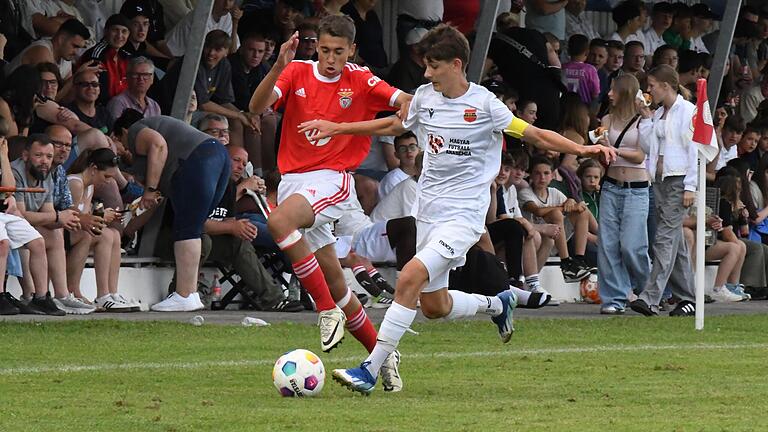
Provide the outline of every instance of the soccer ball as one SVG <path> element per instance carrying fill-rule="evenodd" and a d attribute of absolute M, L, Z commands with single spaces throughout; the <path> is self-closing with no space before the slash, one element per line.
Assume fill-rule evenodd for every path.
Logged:
<path fill-rule="evenodd" d="M 274 385 L 280 394 L 284 397 L 292 397 L 315 396 L 319 394 L 323 388 L 325 377 L 325 371 L 323 363 L 318 356 L 307 350 L 301 349 L 297 349 L 284 354 L 278 359 L 273 368 L 272 375 Z"/>

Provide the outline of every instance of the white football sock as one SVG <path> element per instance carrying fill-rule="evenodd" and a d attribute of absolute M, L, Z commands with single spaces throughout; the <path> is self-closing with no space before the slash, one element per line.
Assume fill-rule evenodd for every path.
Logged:
<path fill-rule="evenodd" d="M 462 318 L 471 317 L 479 313 L 484 313 L 493 316 L 499 315 L 503 309 L 503 305 L 500 298 L 495 296 L 491 297 L 478 294 L 469 294 L 461 291 L 449 290 L 448 292 L 453 301 L 453 305 L 446 319 L 451 320 Z"/>
<path fill-rule="evenodd" d="M 379 329 L 376 346 L 365 361 L 371 363 L 366 368 L 375 379 L 378 375 L 381 367 L 386 359 L 397 347 L 400 340 L 415 318 L 417 311 L 412 309 L 407 308 L 394 301 L 391 306 L 388 308 L 383 321 Z"/>

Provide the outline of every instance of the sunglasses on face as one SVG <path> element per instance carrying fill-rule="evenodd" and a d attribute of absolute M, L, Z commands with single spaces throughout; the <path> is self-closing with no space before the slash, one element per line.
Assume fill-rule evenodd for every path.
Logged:
<path fill-rule="evenodd" d="M 100 87 L 99 82 L 78 82 L 80 83 L 76 83 L 75 85 L 81 88 L 96 88 Z"/>

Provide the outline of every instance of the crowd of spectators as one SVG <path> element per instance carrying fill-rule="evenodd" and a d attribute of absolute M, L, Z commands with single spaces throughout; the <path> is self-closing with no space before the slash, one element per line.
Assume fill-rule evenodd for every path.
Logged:
<path fill-rule="evenodd" d="M 581 145 L 601 143 L 619 148 L 619 160 L 611 166 L 536 149 L 521 140 L 507 137 L 498 179 L 491 185 L 492 203 L 487 216 L 489 238 L 485 247 L 505 263 L 510 280 L 538 289 L 538 274 L 551 256 L 558 256 L 565 282 L 578 282 L 597 272 L 604 313 L 623 313 L 627 306 L 651 316 L 675 301 L 679 306 L 691 301 L 695 220 L 689 206 L 695 186 L 688 181 L 696 166 L 689 156 L 692 143 L 670 136 L 679 130 L 669 127 L 695 103 L 697 79 L 708 78 L 718 31 L 712 31 L 717 17 L 706 5 L 622 0 L 610 13 L 616 27 L 601 36 L 585 13 L 586 1 L 517 0 L 502 2 L 481 82 L 521 119 L 558 132 Z M 117 292 L 121 255 L 134 249 L 137 233 L 153 214 L 137 212 L 132 203 L 143 194 L 143 174 L 131 168 L 133 156 L 126 147 L 128 126 L 143 118 L 170 114 L 192 30 L 193 11 L 188 0 L 0 0 L 0 156 L 4 186 L 43 187 L 46 193 L 18 193 L 6 200 L 6 236 L 0 236 L 0 262 L 7 254 L 7 274 L 21 278 L 23 297 L 0 296 L 3 310 L 51 314 L 138 310 L 141 304 Z M 282 113 L 268 108 L 262 115 L 248 112 L 251 95 L 269 71 L 282 43 L 296 31 L 300 37 L 295 60 L 316 60 L 319 18 L 330 14 L 347 15 L 355 22 L 357 48 L 351 62 L 366 66 L 393 85 L 409 93 L 427 81 L 419 42 L 429 29 L 442 22 L 452 23 L 472 39 L 481 1 L 445 0 L 399 1 L 395 24 L 397 51 L 386 50 L 375 0 L 216 0 L 206 25 L 203 49 L 186 121 L 227 146 L 232 162 L 231 188 L 206 225 L 201 259 L 231 262 L 261 310 L 301 310 L 294 292 L 287 297 L 262 265 L 258 254 L 278 252 L 253 192 L 270 193 L 263 180 L 275 176 Z M 740 12 L 714 119 L 721 154 L 708 166 L 707 178 L 722 198 L 708 210 L 707 259 L 720 261 L 715 284 L 706 291 L 716 302 L 766 298 L 768 279 L 768 109 L 768 11 L 745 7 Z M 418 191 L 422 144 L 412 133 L 397 137 L 374 137 L 370 153 L 354 176 L 361 209 L 376 223 L 410 216 Z M 95 299 L 86 299 L 80 289 L 81 273 L 92 250 L 98 293 Z M 649 93 L 649 106 L 636 93 Z M 661 299 L 648 295 L 659 290 Z"/>

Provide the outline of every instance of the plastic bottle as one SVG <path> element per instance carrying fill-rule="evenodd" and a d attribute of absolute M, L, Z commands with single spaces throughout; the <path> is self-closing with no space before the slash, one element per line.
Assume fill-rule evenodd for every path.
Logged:
<path fill-rule="evenodd" d="M 221 303 L 222 293 L 222 289 L 220 285 L 218 273 L 214 273 L 211 289 L 211 310 L 219 310 L 224 308 Z"/>

